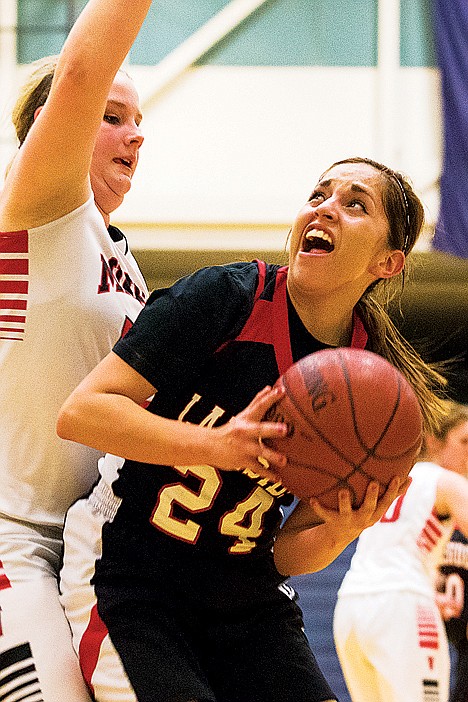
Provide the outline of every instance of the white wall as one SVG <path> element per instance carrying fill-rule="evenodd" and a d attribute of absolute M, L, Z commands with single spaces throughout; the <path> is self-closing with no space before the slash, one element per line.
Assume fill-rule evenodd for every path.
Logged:
<path fill-rule="evenodd" d="M 281 247 L 290 222 L 308 195 L 318 176 L 334 160 L 355 154 L 382 159 L 382 140 L 379 135 L 377 73 L 375 68 L 297 67 L 231 67 L 209 66 L 192 69 L 156 99 L 150 100 L 153 67 L 131 66 L 130 71 L 142 96 L 145 142 L 133 187 L 124 204 L 114 215 L 115 223 L 124 226 L 135 246 L 175 247 L 196 245 L 218 248 L 220 229 L 227 225 L 227 246 L 265 225 L 272 225 L 268 240 Z M 430 224 L 436 219 L 438 204 L 437 182 L 441 165 L 441 115 L 437 69 L 419 68 L 401 68 L 395 131 L 394 162 L 387 164 L 408 174 L 426 205 Z M 211 224 L 206 232 L 196 225 Z M 153 228 L 158 227 L 156 245 Z"/>

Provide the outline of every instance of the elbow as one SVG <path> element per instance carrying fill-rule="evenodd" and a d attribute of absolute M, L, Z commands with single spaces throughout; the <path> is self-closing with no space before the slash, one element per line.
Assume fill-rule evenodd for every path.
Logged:
<path fill-rule="evenodd" d="M 88 57 L 83 45 L 81 53 L 68 51 L 64 48 L 58 62 L 54 78 L 58 90 L 62 90 L 66 86 L 74 91 L 78 91 L 89 90 L 94 80 L 96 80 L 96 69 L 93 64 L 92 57 Z"/>
<path fill-rule="evenodd" d="M 301 575 L 304 572 L 296 572 L 295 564 L 292 562 L 291 553 L 288 553 L 288 549 L 282 549 L 278 543 L 276 543 L 274 549 L 274 558 L 275 566 L 280 575 L 286 578 L 297 575 Z"/>
<path fill-rule="evenodd" d="M 275 564 L 276 568 L 280 575 L 284 577 L 284 578 L 288 578 L 294 575 L 296 574 L 290 572 L 291 569 L 287 567 L 287 564 L 283 562 L 280 558 L 275 558 Z"/>
<path fill-rule="evenodd" d="M 69 398 L 61 408 L 56 421 L 56 432 L 59 438 L 78 442 L 77 431 L 79 424 L 79 412 L 77 412 L 74 404 Z"/>

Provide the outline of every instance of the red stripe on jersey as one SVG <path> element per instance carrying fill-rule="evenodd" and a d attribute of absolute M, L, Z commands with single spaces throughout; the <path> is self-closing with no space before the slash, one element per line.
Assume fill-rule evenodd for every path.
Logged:
<path fill-rule="evenodd" d="M 11 584 L 8 578 L 5 574 L 1 574 L 3 575 L 0 575 L 0 590 L 11 588 Z"/>
<path fill-rule="evenodd" d="M 28 231 L 26 230 L 9 233 L 0 233 L 0 253 L 28 253 Z"/>
<path fill-rule="evenodd" d="M 436 618 L 434 613 L 430 608 L 422 607 L 418 607 L 417 614 L 417 620 L 419 644 L 420 648 L 439 649 L 439 636 Z"/>
<path fill-rule="evenodd" d="M 0 309 L 9 310 L 16 309 L 23 310 L 27 310 L 27 300 L 10 300 L 0 299 Z"/>
<path fill-rule="evenodd" d="M 79 647 L 79 658 L 82 671 L 85 680 L 94 695 L 94 689 L 91 681 L 99 659 L 100 650 L 102 643 L 108 632 L 97 611 L 97 605 L 94 605 L 91 611 L 89 623 L 81 639 Z"/>
<path fill-rule="evenodd" d="M 0 332 L 21 333 L 23 333 L 24 332 L 24 328 L 2 327 L 0 325 Z"/>
<path fill-rule="evenodd" d="M 0 322 L 11 322 L 19 324 L 23 323 L 27 320 L 25 316 L 5 315 L 0 315 Z"/>
<path fill-rule="evenodd" d="M 427 524 L 424 528 L 422 533 L 429 543 L 433 546 L 435 546 L 437 542 L 437 536 L 432 533 L 428 525 Z"/>
<path fill-rule="evenodd" d="M 0 293 L 21 294 L 28 294 L 28 281 L 2 280 L 4 281 L 0 281 Z"/>
<path fill-rule="evenodd" d="M 4 569 L 2 561 L 0 559 L 0 590 L 5 590 L 3 589 L 11 588 L 11 584 L 8 577 L 6 575 L 4 571 Z"/>
<path fill-rule="evenodd" d="M 437 519 L 438 518 L 433 516 L 427 520 L 426 526 L 429 529 L 434 533 L 437 538 L 440 538 L 442 534 L 442 529 L 440 523 L 441 522 Z"/>
<path fill-rule="evenodd" d="M 27 275 L 29 270 L 29 263 L 28 259 L 4 259 L 0 258 L 0 274 L 7 275 Z"/>
<path fill-rule="evenodd" d="M 434 640 L 430 640 L 420 639 L 420 648 L 426 648 L 436 650 L 440 647 L 439 646 L 438 639 Z"/>

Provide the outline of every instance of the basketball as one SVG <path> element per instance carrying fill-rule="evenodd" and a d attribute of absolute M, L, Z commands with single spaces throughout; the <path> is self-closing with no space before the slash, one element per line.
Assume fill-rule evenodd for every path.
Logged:
<path fill-rule="evenodd" d="M 264 441 L 271 447 L 285 454 L 288 459 L 286 466 L 275 469 L 286 488 L 300 498 L 316 497 L 326 508 L 338 509 L 338 489 L 345 488 L 350 490 L 353 508 L 361 506 L 369 481 L 376 481 L 380 484 L 379 496 L 383 494 L 394 475 L 406 478 L 419 452 L 422 436 L 422 416 L 418 400 L 411 386 L 398 370 L 385 359 L 369 351 L 350 348 L 322 350 L 305 357 L 290 367 L 277 381 L 285 387 L 285 395 L 268 412 L 264 419 L 285 422 L 288 426 L 288 435 L 283 438 Z"/>

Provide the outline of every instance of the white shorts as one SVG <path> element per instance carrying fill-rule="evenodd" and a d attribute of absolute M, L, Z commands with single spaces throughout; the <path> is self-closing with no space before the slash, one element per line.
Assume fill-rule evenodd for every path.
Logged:
<path fill-rule="evenodd" d="M 57 580 L 62 548 L 61 528 L 45 527 L 14 520 L 2 515 L 0 519 L 0 699 L 8 702 L 26 698 L 30 702 L 90 702 L 90 698 L 80 670 L 77 658 L 73 650 L 70 630 L 60 603 Z"/>
<path fill-rule="evenodd" d="M 396 591 L 376 594 L 339 596 L 334 615 L 334 635 L 336 648 L 345 679 L 353 702 L 447 702 L 449 695 L 450 663 L 448 645 L 445 628 L 434 600 L 414 593 Z"/>
<path fill-rule="evenodd" d="M 89 497 L 78 501 L 69 509 L 66 519 L 64 533 L 65 546 L 64 550 L 63 565 L 60 575 L 61 602 L 72 630 L 74 648 L 79 658 L 83 674 L 97 702 L 137 702 L 136 696 L 129 682 L 119 657 L 97 612 L 96 599 L 91 581 L 93 576 L 96 559 L 100 558 L 102 549 L 102 528 L 107 521 L 111 521 L 120 502 L 113 494 L 109 486 L 101 479 Z"/>

